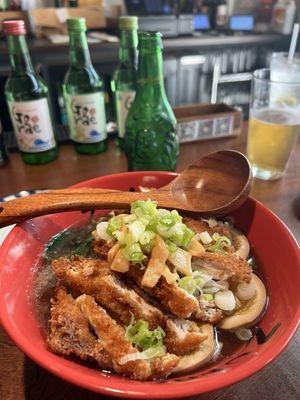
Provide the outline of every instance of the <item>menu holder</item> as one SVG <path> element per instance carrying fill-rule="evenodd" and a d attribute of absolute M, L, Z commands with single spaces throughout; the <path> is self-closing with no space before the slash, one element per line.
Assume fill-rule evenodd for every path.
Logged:
<path fill-rule="evenodd" d="M 233 107 L 223 103 L 217 104 L 200 104 L 180 106 L 173 108 L 177 121 L 177 132 L 180 144 L 181 143 L 204 140 L 223 138 L 236 136 L 240 134 L 243 126 L 243 111 L 239 108 Z"/>
<path fill-rule="evenodd" d="M 59 8 L 39 8 L 30 10 L 30 20 L 32 27 L 32 29 L 37 37 L 44 36 L 53 33 L 67 34 L 66 20 L 69 18 L 75 18 L 82 17 L 86 19 L 86 24 L 88 29 L 95 29 L 106 28 L 106 22 L 102 2 L 99 2 L 99 4 L 85 7 L 81 7 L 71 8 L 67 7 Z"/>

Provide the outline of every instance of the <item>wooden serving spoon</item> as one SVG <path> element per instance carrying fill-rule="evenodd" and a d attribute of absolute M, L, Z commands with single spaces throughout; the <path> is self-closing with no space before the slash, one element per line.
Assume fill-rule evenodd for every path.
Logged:
<path fill-rule="evenodd" d="M 38 216 L 65 211 L 103 209 L 127 209 L 133 201 L 150 199 L 158 202 L 159 207 L 174 209 L 203 216 L 213 215 L 222 216 L 229 214 L 243 203 L 251 191 L 252 183 L 252 177 L 250 165 L 246 157 L 239 152 L 228 150 L 222 150 L 205 156 L 187 168 L 167 186 L 146 193 L 138 192 L 126 192 L 104 189 L 79 188 L 54 190 L 6 202 L 0 205 L 0 227 L 19 222 Z"/>

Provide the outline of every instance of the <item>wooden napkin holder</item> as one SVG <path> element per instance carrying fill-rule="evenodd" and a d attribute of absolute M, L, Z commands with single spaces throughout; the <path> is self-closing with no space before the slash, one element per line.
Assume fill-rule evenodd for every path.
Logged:
<path fill-rule="evenodd" d="M 218 104 L 198 104 L 174 107 L 173 110 L 177 120 L 177 132 L 180 143 L 211 139 L 215 139 L 227 137 L 231 137 L 239 135 L 242 129 L 243 123 L 243 111 L 239 108 L 232 107 L 223 103 Z"/>

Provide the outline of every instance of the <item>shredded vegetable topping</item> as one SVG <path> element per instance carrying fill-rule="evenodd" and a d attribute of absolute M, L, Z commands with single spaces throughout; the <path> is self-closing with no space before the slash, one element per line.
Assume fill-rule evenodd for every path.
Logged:
<path fill-rule="evenodd" d="M 203 292 L 203 286 L 205 285 L 207 278 L 208 277 L 198 271 L 194 271 L 191 276 L 186 276 L 180 279 L 179 282 L 179 286 L 187 292 L 192 295 L 196 296 Z"/>
<path fill-rule="evenodd" d="M 165 348 L 163 342 L 165 335 L 164 330 L 159 326 L 155 329 L 153 331 L 149 330 L 149 322 L 142 320 L 138 320 L 136 321 L 132 321 L 130 325 L 126 329 L 126 338 L 133 344 L 139 348 L 139 350 L 142 350 L 142 358 L 149 359 L 159 357 L 165 354 Z"/>
<path fill-rule="evenodd" d="M 208 251 L 214 252 L 218 252 L 223 254 L 227 254 L 226 253 L 224 249 L 229 248 L 233 245 L 232 244 L 229 238 L 225 236 L 221 236 L 217 233 L 215 233 L 212 235 L 212 239 L 216 242 L 215 243 L 208 247 Z"/>
<path fill-rule="evenodd" d="M 196 234 L 182 222 L 182 218 L 176 210 L 157 209 L 157 202 L 148 201 L 137 201 L 131 204 L 130 214 L 112 215 L 109 220 L 100 222 L 96 228 L 96 236 L 107 242 L 116 242 L 108 253 L 108 259 L 111 270 L 125 274 L 129 269 L 131 264 L 138 265 L 144 272 L 141 282 L 142 287 L 154 288 L 162 275 L 169 285 L 175 284 L 192 296 L 199 297 L 205 301 L 215 301 L 215 295 L 221 291 L 228 291 L 229 286 L 227 282 L 214 280 L 204 269 L 193 271 L 192 264 L 193 257 L 199 257 L 207 251 L 227 254 L 226 250 L 233 245 L 229 238 L 216 232 L 212 233 L 206 231 Z M 132 335 L 130 339 L 144 351 L 149 351 L 142 343 L 136 340 L 144 333 L 149 337 L 153 338 L 153 332 L 149 331 L 147 323 L 138 321 L 128 329 L 128 335 Z M 211 229 L 220 223 L 214 219 L 204 220 Z M 222 296 L 218 295 L 218 303 L 222 303 Z M 137 330 L 133 336 L 133 330 Z"/>
<path fill-rule="evenodd" d="M 212 239 L 210 235 L 207 231 L 203 231 L 205 232 L 201 232 L 200 236 L 199 234 L 200 240 L 201 240 L 203 244 L 208 244 L 212 242 Z"/>
<path fill-rule="evenodd" d="M 124 252 L 125 257 L 134 264 L 138 264 L 147 259 L 153 248 L 155 235 L 158 234 L 165 242 L 170 254 L 175 253 L 178 248 L 188 249 L 190 242 L 195 233 L 182 222 L 182 218 L 176 210 L 169 211 L 165 209 L 157 209 L 157 204 L 150 200 L 146 201 L 137 201 L 131 204 L 131 213 L 128 215 L 123 214 L 111 217 L 108 222 L 103 222 L 97 226 L 97 233 L 100 238 L 106 241 L 117 240 Z"/>

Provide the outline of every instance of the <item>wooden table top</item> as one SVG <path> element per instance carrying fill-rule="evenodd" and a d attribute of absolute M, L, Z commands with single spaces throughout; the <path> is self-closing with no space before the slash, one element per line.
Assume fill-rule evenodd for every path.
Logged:
<path fill-rule="evenodd" d="M 49 188 L 62 188 L 83 180 L 103 175 L 125 171 L 127 167 L 125 156 L 110 142 L 108 151 L 102 154 L 93 156 L 76 155 L 71 145 L 61 146 L 59 158 L 55 161 L 49 164 L 41 166 L 32 166 L 24 165 L 17 153 L 11 154 L 10 163 L 0 169 L 0 197 L 18 192 L 22 190 Z M 0 326 L 0 400 L 94 400 L 109 398 L 76 387 L 59 379 L 36 364 L 28 358 L 17 348 Z M 272 364 L 253 376 L 241 382 L 219 391 L 196 397 L 200 400 L 254 400 L 258 399 L 263 400 L 295 400 L 300 398 L 300 386 L 299 382 L 300 370 L 299 354 L 300 336 L 299 331 L 282 355 Z M 300 141 L 298 141 L 290 160 L 285 176 L 281 180 L 270 182 L 255 180 L 252 195 L 271 209 L 285 222 L 299 242 L 300 239 Z M 245 152 L 246 138 L 246 125 L 245 130 L 239 137 L 235 138 L 193 143 L 181 145 L 180 155 L 178 165 L 178 171 L 182 170 L 194 160 L 209 152 L 221 149 L 233 149 Z"/>

